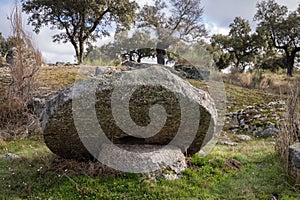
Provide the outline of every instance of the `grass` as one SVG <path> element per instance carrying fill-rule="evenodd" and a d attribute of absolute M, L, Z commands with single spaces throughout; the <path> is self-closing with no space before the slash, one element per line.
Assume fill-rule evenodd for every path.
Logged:
<path fill-rule="evenodd" d="M 228 74 L 224 74 L 222 75 L 224 82 L 229 83 L 251 89 L 259 89 L 263 91 L 275 94 L 288 94 L 292 85 L 300 80 L 300 72 L 299 70 L 295 70 L 293 76 L 294 77 L 287 77 L 286 72 L 286 70 L 281 70 L 280 72 L 274 73 L 271 72 L 267 70 L 263 72 L 259 72 L 255 70 L 253 72 L 249 72 L 241 74 L 241 73 Z"/>
<path fill-rule="evenodd" d="M 40 91 L 45 92 L 54 91 L 68 87 L 72 86 L 75 82 L 78 71 L 79 68 L 74 66 L 72 67 L 62 67 L 64 66 L 56 67 L 52 67 L 44 66 L 46 67 L 41 67 L 41 69 L 39 70 L 37 79 L 38 83 L 38 87 Z"/>
<path fill-rule="evenodd" d="M 1 181 L 0 194 L 0 199 L 156 199 L 269 199 L 273 196 L 282 199 L 300 199 L 300 191 L 292 187 L 293 183 L 287 178 L 271 143 L 274 140 L 268 139 L 264 139 L 240 143 L 237 147 L 221 146 L 217 145 L 213 150 L 209 156 L 203 158 L 196 155 L 191 159 L 189 168 L 184 171 L 184 175 L 181 179 L 173 181 L 164 180 L 164 179 L 153 180 L 140 175 L 132 174 L 125 174 L 118 177 L 107 176 L 103 177 L 92 177 L 84 174 L 80 175 L 71 173 L 68 169 L 59 173 L 55 171 L 51 170 L 51 164 L 56 157 L 47 149 L 40 136 L 36 136 L 23 141 L 11 141 L 2 146 L 0 152 L 1 155 L 8 152 L 19 155 L 22 158 L 10 160 L 0 159 L 0 177 Z"/>

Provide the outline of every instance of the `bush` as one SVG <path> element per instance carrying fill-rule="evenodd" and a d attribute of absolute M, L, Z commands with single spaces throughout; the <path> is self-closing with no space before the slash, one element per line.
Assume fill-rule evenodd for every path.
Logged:
<path fill-rule="evenodd" d="M 26 134 L 33 130 L 29 130 L 29 127 L 37 123 L 35 117 L 29 111 L 27 107 L 28 102 L 32 99 L 33 94 L 35 90 L 35 75 L 38 70 L 42 60 L 40 52 L 36 50 L 32 44 L 30 36 L 24 31 L 22 24 L 21 12 L 19 10 L 17 6 L 16 6 L 12 13 L 10 18 L 13 34 L 11 38 L 14 42 L 14 47 L 8 51 L 7 59 L 9 66 L 10 82 L 7 84 L 2 84 L 4 88 L 1 88 L 0 107 L 1 112 L 0 117 L 0 129 L 4 130 L 12 135 Z"/>
<path fill-rule="evenodd" d="M 289 160 L 289 147 L 294 144 L 300 141 L 300 134 L 299 130 L 300 124 L 300 116 L 299 112 L 300 108 L 299 103 L 300 97 L 299 99 L 300 93 L 300 83 L 296 83 L 292 90 L 291 91 L 287 104 L 287 112 L 283 121 L 280 128 L 280 133 L 277 139 L 276 144 L 276 149 L 279 154 L 283 164 L 286 170 L 286 172 L 288 172 Z"/>

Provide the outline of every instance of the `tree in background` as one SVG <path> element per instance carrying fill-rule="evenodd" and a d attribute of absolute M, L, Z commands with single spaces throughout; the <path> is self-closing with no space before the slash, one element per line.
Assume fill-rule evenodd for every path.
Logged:
<path fill-rule="evenodd" d="M 240 72 L 244 72 L 246 65 L 253 61 L 254 56 L 260 47 L 258 42 L 258 38 L 259 38 L 257 34 L 251 34 L 251 29 L 248 21 L 240 17 L 236 17 L 233 23 L 230 24 L 230 31 L 228 35 L 216 34 L 212 36 L 211 41 L 212 46 L 216 49 L 220 48 L 224 52 L 220 56 L 217 64 L 220 68 L 224 68 L 229 67 L 230 63 L 234 63 L 235 68 L 239 69 Z"/>
<path fill-rule="evenodd" d="M 135 11 L 138 6 L 136 3 L 129 0 L 121 0 L 117 1 L 107 0 L 70 0 L 66 1 L 54 0 L 22 0 L 22 5 L 23 9 L 27 14 L 31 14 L 28 21 L 34 28 L 34 30 L 37 34 L 43 26 L 51 25 L 52 29 L 64 30 L 65 31 L 53 36 L 54 42 L 71 42 L 75 50 L 77 61 L 80 65 L 84 59 L 85 45 L 101 37 L 110 35 L 110 30 L 115 25 L 117 30 L 129 29 L 132 22 L 134 22 L 136 16 Z"/>
<path fill-rule="evenodd" d="M 169 48 L 174 41 L 179 40 L 187 42 L 192 42 L 198 40 L 207 34 L 207 33 L 203 24 L 202 21 L 203 8 L 202 8 L 199 0 L 175 0 L 171 1 L 167 0 L 156 0 L 153 5 L 145 5 L 140 12 L 139 23 L 140 21 L 139 28 L 145 28 L 150 30 L 154 30 L 155 34 L 158 39 L 157 46 L 156 44 L 157 60 L 158 64 L 165 65 L 165 58 L 167 55 L 166 49 Z"/>
<path fill-rule="evenodd" d="M 114 42 L 108 44 L 100 48 L 102 49 L 106 52 L 112 54 L 112 58 L 118 56 L 116 57 L 120 57 L 125 60 L 135 61 L 140 63 L 142 58 L 149 57 L 154 57 L 155 55 L 154 48 L 156 43 L 156 39 L 151 39 L 151 36 L 149 32 L 144 32 L 137 30 L 131 35 L 127 32 L 123 32 L 115 35 L 114 40 Z"/>
<path fill-rule="evenodd" d="M 259 22 L 259 28 L 265 32 L 265 34 L 269 36 L 273 46 L 278 49 L 284 51 L 288 76 L 292 76 L 296 55 L 300 50 L 300 4 L 297 10 L 293 12 L 289 12 L 286 6 L 279 5 L 273 0 L 257 2 L 257 12 L 255 15 L 254 19 Z"/>
<path fill-rule="evenodd" d="M 8 48 L 7 41 L 2 35 L 2 33 L 0 33 L 0 53 L 1 57 L 5 57 L 8 51 Z"/>

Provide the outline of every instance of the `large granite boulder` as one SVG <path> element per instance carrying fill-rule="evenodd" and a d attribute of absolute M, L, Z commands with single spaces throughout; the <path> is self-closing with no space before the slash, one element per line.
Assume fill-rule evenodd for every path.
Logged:
<path fill-rule="evenodd" d="M 153 65 L 149 65 L 143 69 L 101 75 L 92 79 L 79 82 L 72 88 L 65 89 L 57 95 L 43 104 L 40 114 L 45 142 L 52 152 L 64 158 L 81 159 L 91 159 L 98 158 L 107 160 L 108 154 L 115 151 L 109 149 L 101 150 L 101 148 L 114 146 L 147 145 L 156 145 L 162 148 L 172 146 L 180 150 L 184 153 L 195 154 L 213 138 L 215 131 L 215 126 L 217 118 L 217 112 L 213 101 L 209 94 L 194 87 L 165 67 Z"/>

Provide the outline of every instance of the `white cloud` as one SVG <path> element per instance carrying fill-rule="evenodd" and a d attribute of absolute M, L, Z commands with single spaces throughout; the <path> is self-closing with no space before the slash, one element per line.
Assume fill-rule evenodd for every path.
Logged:
<path fill-rule="evenodd" d="M 211 32 L 214 33 L 214 30 L 218 31 L 228 29 L 229 26 L 233 21 L 235 17 L 239 16 L 249 21 L 250 24 L 253 30 L 257 22 L 253 22 L 253 18 L 256 12 L 256 8 L 257 0 L 249 0 L 245 1 L 239 0 L 202 0 L 202 4 L 204 7 L 204 22 L 210 24 L 214 24 L 218 29 L 212 29 Z M 300 1 L 290 0 L 276 0 L 279 4 L 288 6 L 289 9 L 293 11 L 296 10 Z"/>
<path fill-rule="evenodd" d="M 41 51 L 43 56 L 47 63 L 48 62 L 53 63 L 57 61 L 64 62 L 74 62 L 74 56 L 75 52 L 73 46 L 69 43 L 59 43 L 55 42 L 55 44 L 52 40 L 52 36 L 58 33 L 58 31 L 52 30 L 49 28 L 43 28 L 39 34 L 32 33 L 33 39 L 36 44 L 36 45 L 40 51 Z"/>
<path fill-rule="evenodd" d="M 222 34 L 224 35 L 228 34 L 229 30 L 229 28 L 226 28 L 218 26 L 217 24 L 212 22 L 207 22 L 209 23 L 205 23 L 205 27 L 208 31 L 209 29 L 209 35 L 216 34 Z"/>

